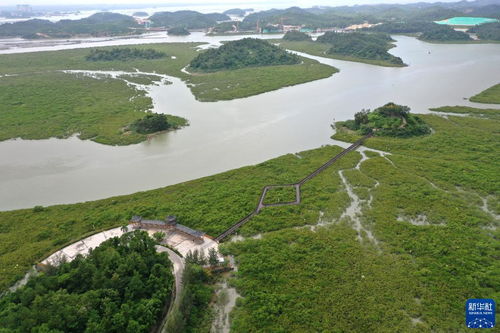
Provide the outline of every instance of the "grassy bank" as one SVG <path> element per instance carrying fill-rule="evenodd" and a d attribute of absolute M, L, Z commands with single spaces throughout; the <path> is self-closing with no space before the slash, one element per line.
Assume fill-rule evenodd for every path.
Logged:
<path fill-rule="evenodd" d="M 66 70 L 116 71 L 155 73 L 179 77 L 187 83 L 195 97 L 201 101 L 210 101 L 227 100 L 246 97 L 298 84 L 328 77 L 337 72 L 335 68 L 307 59 L 297 65 L 260 67 L 198 75 L 188 75 L 182 71 L 199 52 L 195 49 L 201 43 L 174 43 L 170 44 L 135 45 L 134 48 L 161 52 L 169 56 L 156 59 L 134 59 L 126 61 L 85 61 L 91 49 L 83 49 L 4 55 L 0 56 L 0 141 L 12 138 L 38 139 L 54 137 L 67 137 L 79 132 L 81 139 L 90 139 L 103 144 L 122 145 L 137 143 L 145 140 L 147 136 L 123 130 L 130 124 L 144 116 L 144 112 L 152 108 L 151 98 L 145 96 L 144 92 L 126 84 L 122 79 L 139 84 L 157 84 L 158 77 L 147 75 L 123 75 L 118 79 L 107 78 L 95 79 L 81 75 L 65 74 L 59 71 Z M 169 121 L 176 127 L 186 125 L 186 121 L 180 117 L 169 116 Z M 102 48 L 107 50 L 125 48 L 125 47 Z"/>
<path fill-rule="evenodd" d="M 44 139 L 52 137 L 66 138 L 78 132 L 80 139 L 90 139 L 100 143 L 114 145 L 124 145 L 137 143 L 145 140 L 148 136 L 132 131 L 126 131 L 125 128 L 136 120 L 142 118 L 145 112 L 152 108 L 151 99 L 142 91 L 129 86 L 124 81 L 110 78 L 96 79 L 81 75 L 50 71 L 46 72 L 7 77 L 0 79 L 0 123 L 0 141 L 12 138 L 35 139 Z M 186 125 L 187 121 L 182 118 L 168 115 L 168 121 L 176 128 Z"/>
<path fill-rule="evenodd" d="M 380 66 L 389 67 L 403 67 L 406 65 L 399 65 L 391 63 L 387 61 L 380 60 L 376 60 L 354 57 L 349 57 L 344 55 L 336 54 L 328 54 L 327 52 L 331 47 L 331 45 L 324 43 L 319 43 L 311 41 L 286 41 L 281 39 L 279 40 L 272 40 L 273 42 L 278 43 L 283 48 L 299 52 L 301 52 L 317 56 L 339 60 L 357 62 Z"/>
<path fill-rule="evenodd" d="M 496 104 L 500 104 L 500 84 L 496 84 L 488 89 L 470 98 L 470 101 L 475 102 L 481 103 Z"/>
<path fill-rule="evenodd" d="M 288 65 L 272 66 L 248 68 L 204 74 L 196 74 L 189 78 L 188 82 L 192 84 L 191 91 L 198 100 L 205 102 L 213 102 L 221 100 L 228 100 L 251 96 L 279 89 L 284 87 L 291 86 L 329 77 L 338 71 L 336 68 L 326 65 L 321 64 L 317 61 L 305 58 L 301 58 L 303 62 L 297 65 Z"/>
<path fill-rule="evenodd" d="M 444 106 L 446 107 L 433 108 L 429 110 L 436 112 L 449 113 L 453 113 L 465 115 L 470 115 L 476 117 L 493 119 L 500 120 L 500 109 L 480 109 L 471 107 L 461 106 Z"/>

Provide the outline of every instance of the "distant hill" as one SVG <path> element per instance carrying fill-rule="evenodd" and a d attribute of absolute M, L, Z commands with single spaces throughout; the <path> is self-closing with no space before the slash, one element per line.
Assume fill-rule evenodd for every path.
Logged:
<path fill-rule="evenodd" d="M 240 25 L 241 29 L 246 30 L 255 29 L 258 23 L 262 27 L 268 24 L 280 24 L 282 23 L 286 25 L 307 25 L 313 27 L 329 26 L 329 21 L 322 17 L 297 7 L 293 7 L 288 9 L 280 10 L 274 9 L 251 14 L 246 17 Z"/>
<path fill-rule="evenodd" d="M 233 8 L 235 9 L 230 9 L 223 12 L 223 14 L 237 16 L 243 17 L 247 12 L 251 12 L 254 10 L 252 9 L 247 9 Z"/>
<path fill-rule="evenodd" d="M 390 22 L 375 26 L 365 30 L 371 31 L 382 32 L 392 34 L 418 34 L 419 39 L 426 41 L 466 41 L 471 40 L 470 36 L 463 32 L 454 30 L 451 26 L 437 24 L 433 22 L 419 21 L 409 21 L 407 22 Z"/>
<path fill-rule="evenodd" d="M 345 56 L 349 56 L 363 59 L 374 60 L 382 60 L 397 65 L 404 65 L 404 64 L 401 58 L 392 55 L 387 51 L 392 47 L 391 42 L 393 41 L 389 35 L 383 34 L 350 33 L 342 33 L 328 32 L 318 38 L 316 43 L 324 43 L 332 45 L 327 51 L 328 54 L 335 54 Z"/>
<path fill-rule="evenodd" d="M 246 38 L 241 40 L 229 42 L 216 49 L 210 49 L 196 57 L 190 64 L 190 69 L 194 71 L 205 72 L 213 72 L 217 71 L 238 69 L 248 67 L 283 65 L 291 65 L 300 63 L 300 58 L 296 55 L 290 53 L 282 49 L 263 40 L 250 38 Z"/>
<path fill-rule="evenodd" d="M 194 11 L 186 11 L 166 12 L 159 12 L 149 17 L 155 27 L 165 27 L 169 28 L 176 27 L 183 27 L 187 29 L 205 29 L 216 25 L 218 21 L 230 20 L 230 17 L 224 14 L 213 13 L 211 14 L 204 14 Z"/>
<path fill-rule="evenodd" d="M 137 12 L 133 13 L 133 16 L 138 17 L 147 17 L 150 15 L 146 12 L 140 11 L 141 12 Z"/>
<path fill-rule="evenodd" d="M 500 4 L 494 4 L 492 5 L 488 5 L 483 7 L 475 8 L 467 12 L 468 17 L 469 16 L 473 16 L 482 17 L 495 18 L 500 19 Z"/>
<path fill-rule="evenodd" d="M 121 35 L 130 34 L 135 32 L 130 28 L 141 28 L 132 17 L 125 15 L 114 13 L 102 12 L 80 20 L 62 20 L 54 23 L 47 20 L 43 20 L 35 19 L 26 21 L 0 25 L 0 36 L 5 37 L 47 38 L 64 38 L 79 35 L 104 36 Z"/>
<path fill-rule="evenodd" d="M 290 25 L 300 25 L 312 28 L 334 27 L 343 28 L 353 24 L 367 23 L 395 23 L 420 21 L 429 23 L 435 21 L 457 16 L 471 16 L 500 17 L 500 4 L 487 1 L 478 1 L 470 2 L 463 1 L 452 3 L 415 3 L 402 5 L 398 4 L 365 5 L 351 6 L 325 7 L 317 7 L 304 9 L 296 7 L 285 9 L 273 9 L 250 14 L 243 21 L 240 27 L 243 30 L 255 30 L 257 26 L 262 27 L 279 24 Z"/>

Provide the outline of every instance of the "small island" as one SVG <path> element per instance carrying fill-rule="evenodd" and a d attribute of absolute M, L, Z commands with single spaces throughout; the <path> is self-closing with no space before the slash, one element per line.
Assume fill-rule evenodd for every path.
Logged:
<path fill-rule="evenodd" d="M 174 28 L 170 28 L 167 32 L 168 35 L 175 36 L 185 36 L 190 35 L 190 33 L 186 28 L 182 27 L 172 27 Z"/>
<path fill-rule="evenodd" d="M 152 113 L 148 113 L 145 117 L 137 120 L 127 127 L 128 131 L 133 131 L 140 134 L 152 134 L 162 132 L 173 129 L 177 129 L 183 126 L 187 125 L 187 121 L 183 118 L 169 115 Z"/>
<path fill-rule="evenodd" d="M 189 69 L 193 71 L 204 72 L 214 72 L 224 70 L 231 70 L 252 67 L 283 65 L 294 65 L 300 63 L 300 58 L 296 55 L 290 53 L 282 49 L 263 40 L 251 38 L 244 38 L 244 39 L 227 43 L 216 49 L 211 49 L 199 55 L 191 61 Z"/>
<path fill-rule="evenodd" d="M 328 32 L 318 38 L 317 42 L 331 45 L 330 48 L 325 52 L 330 55 L 334 55 L 352 57 L 363 59 L 387 62 L 387 63 L 398 66 L 405 66 L 401 58 L 392 55 L 387 51 L 394 46 L 390 43 L 395 42 L 389 35 L 385 34 L 348 33 L 342 33 Z"/>
<path fill-rule="evenodd" d="M 196 56 L 187 67 L 187 71 L 192 73 L 187 79 L 191 84 L 191 90 L 198 100 L 210 102 L 221 100 L 228 100 L 256 95 L 285 87 L 329 77 L 338 71 L 336 68 L 319 63 L 318 61 L 298 56 L 289 52 L 282 48 L 260 39 L 247 38 L 240 40 L 228 42 L 216 49 L 210 49 Z"/>
<path fill-rule="evenodd" d="M 295 31 L 287 33 L 281 40 L 274 40 L 275 43 L 279 43 L 283 48 L 318 56 L 341 60 L 358 62 L 388 67 L 401 67 L 406 66 L 401 58 L 391 54 L 387 51 L 392 48 L 394 40 L 387 34 L 381 33 L 369 33 L 355 32 L 351 33 L 333 32 L 327 32 L 323 35 L 318 37 L 316 41 L 312 41 L 308 35 L 302 32 Z"/>
<path fill-rule="evenodd" d="M 431 25 L 432 29 L 427 30 L 420 34 L 418 38 L 423 41 L 436 42 L 457 42 L 472 41 L 472 38 L 466 33 L 462 31 L 458 31 L 448 26 L 438 25 Z"/>
<path fill-rule="evenodd" d="M 125 61 L 132 60 L 145 59 L 149 60 L 163 58 L 167 56 L 166 53 L 157 51 L 153 49 L 112 48 L 113 49 L 92 49 L 88 55 L 84 58 L 88 61 Z"/>
<path fill-rule="evenodd" d="M 408 106 L 398 105 L 391 102 L 372 111 L 368 110 L 363 110 L 355 114 L 354 120 L 350 120 L 336 123 L 339 129 L 349 132 L 353 132 L 360 135 L 364 135 L 372 133 L 374 136 L 407 137 L 426 135 L 431 133 L 430 127 L 419 117 L 410 113 L 410 109 Z"/>
<path fill-rule="evenodd" d="M 303 32 L 302 32 L 295 30 L 291 30 L 293 31 L 289 31 L 284 35 L 283 40 L 290 41 L 312 41 L 311 36 Z"/>

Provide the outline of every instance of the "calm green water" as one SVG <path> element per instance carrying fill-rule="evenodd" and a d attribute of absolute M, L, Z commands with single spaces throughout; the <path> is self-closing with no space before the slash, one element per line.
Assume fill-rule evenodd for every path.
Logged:
<path fill-rule="evenodd" d="M 444 20 L 440 21 L 436 21 L 435 23 L 448 25 L 467 26 L 473 26 L 483 24 L 485 23 L 498 22 L 499 20 L 493 18 L 471 17 L 454 17 Z"/>

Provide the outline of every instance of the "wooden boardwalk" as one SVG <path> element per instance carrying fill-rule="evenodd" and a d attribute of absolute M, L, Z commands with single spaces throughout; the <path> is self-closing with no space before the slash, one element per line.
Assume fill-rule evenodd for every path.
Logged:
<path fill-rule="evenodd" d="M 268 185 L 263 188 L 258 204 L 254 211 L 233 225 L 215 238 L 215 241 L 220 242 L 227 237 L 235 232 L 241 227 L 248 222 L 263 209 L 266 207 L 271 207 L 291 205 L 299 205 L 301 202 L 301 186 L 318 175 L 348 153 L 355 150 L 367 139 L 373 135 L 369 134 L 360 139 L 344 150 L 329 160 L 317 169 L 295 184 L 275 185 Z M 279 203 L 273 204 L 265 204 L 264 202 L 267 192 L 271 189 L 281 187 L 294 187 L 296 191 L 296 200 L 292 202 Z"/>

